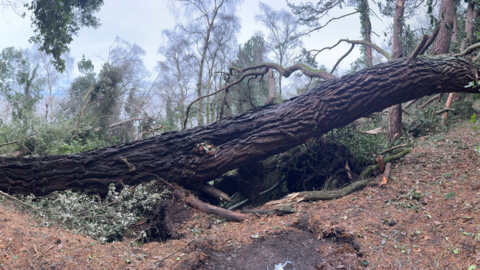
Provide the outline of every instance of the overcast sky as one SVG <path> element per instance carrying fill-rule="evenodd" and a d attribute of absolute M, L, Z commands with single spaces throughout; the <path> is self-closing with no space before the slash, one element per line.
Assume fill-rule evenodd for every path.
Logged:
<path fill-rule="evenodd" d="M 131 43 L 135 43 L 142 47 L 146 52 L 144 59 L 145 64 L 151 71 L 156 65 L 157 61 L 162 60 L 157 53 L 158 48 L 164 41 L 162 30 L 173 28 L 180 18 L 181 14 L 172 14 L 166 0 L 145 0 L 141 1 L 113 0 L 105 0 L 101 10 L 97 15 L 103 25 L 97 29 L 83 28 L 72 43 L 70 54 L 75 58 L 75 62 L 79 61 L 84 53 L 86 58 L 93 60 L 97 73 L 103 61 L 97 56 L 107 57 L 109 47 L 117 36 Z M 340 38 L 361 39 L 360 31 L 359 14 L 355 14 L 340 20 L 333 21 L 325 28 L 304 39 L 304 44 L 307 49 L 318 49 L 335 44 Z M 0 16 L 0 50 L 6 47 L 13 46 L 17 48 L 28 48 L 32 46 L 27 41 L 33 34 L 29 17 L 23 19 L 7 8 Z M 259 12 L 258 0 L 245 0 L 238 9 L 237 14 L 241 20 L 242 28 L 237 39 L 240 44 L 244 43 L 257 31 L 267 32 L 259 23 L 255 23 L 254 15 Z M 324 52 L 317 57 L 318 64 L 323 64 L 330 69 L 340 57 L 349 49 L 350 45 L 344 44 L 332 50 Z M 373 31 L 382 36 L 392 19 L 384 17 L 382 22 L 372 15 Z M 350 67 L 349 63 L 355 60 L 360 54 L 357 46 L 353 52 L 342 62 L 340 68 L 345 70 Z M 275 9 L 289 9 L 285 0 L 265 0 L 264 2 L 270 5 Z M 325 19 L 323 23 L 334 17 L 352 12 L 354 8 L 345 8 L 340 10 L 336 9 L 330 13 L 330 17 Z M 302 1 L 292 0 L 294 4 Z M 74 74 L 78 74 L 75 64 L 75 70 Z"/>

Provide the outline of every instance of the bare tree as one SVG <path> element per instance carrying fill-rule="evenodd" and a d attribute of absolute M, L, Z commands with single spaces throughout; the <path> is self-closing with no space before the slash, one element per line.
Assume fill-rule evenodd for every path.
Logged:
<path fill-rule="evenodd" d="M 286 66 L 290 65 L 296 49 L 300 47 L 303 43 L 299 38 L 300 33 L 299 26 L 296 19 L 293 14 L 283 9 L 277 11 L 273 9 L 265 3 L 259 2 L 259 6 L 261 13 L 255 16 L 256 20 L 260 22 L 267 28 L 268 34 L 266 41 L 267 48 L 274 54 L 276 62 L 281 66 Z M 279 84 L 279 98 L 282 99 L 282 76 L 279 76 L 278 86 Z"/>
<path fill-rule="evenodd" d="M 62 55 L 62 59 L 64 59 L 66 66 L 65 73 L 62 73 L 57 70 L 53 64 L 53 57 L 49 55 L 42 51 L 38 50 L 39 45 L 35 45 L 32 52 L 33 58 L 37 59 L 41 64 L 41 72 L 45 79 L 47 94 L 43 96 L 43 101 L 45 104 L 45 117 L 48 121 L 49 112 L 53 112 L 53 107 L 55 100 L 55 98 L 59 92 L 60 82 L 64 79 L 70 76 L 73 66 L 74 59 L 70 56 L 68 52 Z M 53 114 L 52 113 L 50 121 L 52 121 Z"/>
<path fill-rule="evenodd" d="M 235 13 L 235 8 L 240 2 L 240 0 L 172 0 L 173 8 L 184 9 L 184 14 L 188 19 L 190 23 L 186 25 L 177 25 L 191 36 L 194 40 L 198 55 L 196 56 L 197 62 L 197 75 L 196 90 L 198 97 L 202 96 L 202 87 L 205 63 L 207 57 L 208 47 L 210 46 L 212 38 L 212 33 L 218 25 L 218 19 L 221 14 L 227 15 Z M 197 119 L 198 125 L 203 125 L 204 121 L 202 109 L 202 102 L 200 101 L 197 105 Z"/>
<path fill-rule="evenodd" d="M 173 30 L 166 30 L 162 33 L 168 40 L 160 47 L 158 51 L 166 60 L 158 62 L 157 68 L 160 73 L 161 78 L 159 85 L 157 95 L 162 98 L 164 102 L 170 98 L 175 103 L 169 105 L 175 107 L 180 119 L 184 119 L 185 115 L 185 104 L 190 97 L 194 94 L 193 85 L 193 79 L 194 73 L 193 66 L 195 65 L 194 58 L 194 53 L 191 48 L 191 42 L 182 30 L 180 32 L 178 28 Z M 166 103 L 165 104 L 167 112 L 169 109 Z"/>
<path fill-rule="evenodd" d="M 5 10 L 11 9 L 12 11 L 18 15 L 23 15 L 24 11 L 24 7 L 27 2 L 28 1 L 22 0 L 1 0 L 0 2 L 0 6 L 2 9 L 2 13 L 6 11 Z"/>

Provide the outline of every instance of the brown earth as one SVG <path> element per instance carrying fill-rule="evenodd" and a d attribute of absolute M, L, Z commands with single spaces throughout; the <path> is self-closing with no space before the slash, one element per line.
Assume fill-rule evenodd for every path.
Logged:
<path fill-rule="evenodd" d="M 195 211 L 189 220 L 179 225 L 178 232 L 184 238 L 158 243 L 149 243 L 141 246 L 130 244 L 130 240 L 102 245 L 82 235 L 75 234 L 59 226 L 39 227 L 30 215 L 18 211 L 8 202 L 0 203 L 0 269 L 156 269 L 246 269 L 274 269 L 274 265 L 287 263 L 283 269 L 466 269 L 473 265 L 480 267 L 480 155 L 476 149 L 480 144 L 479 131 L 473 131 L 471 124 L 462 123 L 445 133 L 420 138 L 411 153 L 393 165 L 392 177 L 386 186 L 380 187 L 380 176 L 371 181 L 366 188 L 337 200 L 298 203 L 295 207 L 295 214 L 283 216 L 252 216 L 242 223 L 226 222 L 215 216 Z"/>

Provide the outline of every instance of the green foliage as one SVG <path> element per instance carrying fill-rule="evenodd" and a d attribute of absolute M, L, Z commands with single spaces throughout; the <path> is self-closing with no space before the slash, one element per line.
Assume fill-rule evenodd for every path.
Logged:
<path fill-rule="evenodd" d="M 123 73 L 121 69 L 110 65 L 107 62 L 100 71 L 98 80 L 94 86 L 90 98 L 90 102 L 94 103 L 93 111 L 96 116 L 96 121 L 101 129 L 102 134 L 108 130 L 107 126 L 111 123 L 110 118 L 117 118 L 120 112 L 117 105 L 122 94 L 120 86 L 122 79 Z"/>
<path fill-rule="evenodd" d="M 426 107 L 425 109 L 415 110 L 411 116 L 405 116 L 404 119 L 406 131 L 411 134 L 415 136 L 421 136 L 425 135 L 434 131 L 445 131 L 447 128 L 447 126 L 443 124 L 442 118 L 437 115 L 435 107 Z"/>
<path fill-rule="evenodd" d="M 112 137 L 112 141 L 107 141 L 99 139 L 98 140 L 88 139 L 84 140 L 78 139 L 74 139 L 68 144 L 63 142 L 53 148 L 51 152 L 52 154 L 57 155 L 76 154 L 81 153 L 92 150 L 101 148 L 106 147 L 111 145 L 116 143 L 116 139 Z"/>
<path fill-rule="evenodd" d="M 380 134 L 376 135 L 364 134 L 355 132 L 351 126 L 347 126 L 345 127 L 331 130 L 331 131 L 323 136 L 326 138 L 333 139 L 333 140 L 346 146 L 357 161 L 359 163 L 363 165 L 367 165 L 371 164 L 374 160 L 374 154 L 378 153 L 388 145 L 388 142 L 384 135 Z M 374 128 L 373 124 L 369 127 Z"/>
<path fill-rule="evenodd" d="M 117 241 L 121 240 L 124 235 L 131 235 L 135 233 L 129 228 L 139 221 L 144 215 L 149 213 L 152 209 L 160 204 L 170 193 L 169 189 L 158 190 L 155 185 L 154 181 L 143 185 L 137 185 L 133 191 L 126 185 L 121 192 L 117 192 L 115 186 L 111 184 L 106 198 L 99 203 L 97 196 L 90 196 L 84 193 L 68 191 L 56 192 L 44 197 L 38 199 L 31 195 L 20 198 L 26 203 L 32 205 L 38 209 L 38 212 L 21 204 L 15 204 L 20 209 L 26 211 L 32 211 L 36 214 L 35 218 L 42 222 L 42 225 L 47 226 L 57 223 L 77 233 L 81 233 L 92 237 L 102 243 Z M 144 231 L 139 234 L 146 234 Z"/>
<path fill-rule="evenodd" d="M 82 55 L 82 60 L 77 63 L 77 65 L 79 72 L 85 75 L 88 74 L 92 74 L 94 71 L 94 66 L 89 58 L 88 60 L 85 59 L 85 55 Z"/>
<path fill-rule="evenodd" d="M 25 121 L 30 113 L 34 111 L 37 101 L 41 99 L 40 92 L 45 83 L 45 79 L 39 76 L 39 65 L 31 62 L 26 54 L 12 47 L 9 47 L 2 50 L 0 57 L 0 95 L 3 96 L 12 107 L 12 120 L 17 121 Z"/>
<path fill-rule="evenodd" d="M 313 56 L 309 50 L 308 52 L 306 48 L 302 48 L 302 49 L 299 55 L 296 57 L 298 62 L 303 63 L 313 68 L 318 69 L 318 62 L 317 62 L 315 57 Z M 322 68 L 325 69 L 323 65 L 322 64 Z"/>
<path fill-rule="evenodd" d="M 257 106 L 263 105 L 268 95 L 268 83 L 265 75 L 265 79 L 249 80 L 245 80 L 238 84 L 238 90 L 234 91 L 230 91 L 227 97 L 227 112 L 225 116 L 231 115 L 242 112 Z M 238 50 L 237 57 L 233 64 L 233 66 L 239 69 L 257 65 L 265 62 L 267 51 L 265 41 L 261 35 L 253 35 L 244 45 L 240 45 Z"/>
<path fill-rule="evenodd" d="M 473 128 L 473 130 L 477 130 L 478 129 L 480 124 L 480 120 L 478 120 L 476 119 L 476 115 L 475 113 L 471 116 L 471 120 L 469 122 L 475 125 L 471 128 Z"/>
<path fill-rule="evenodd" d="M 31 19 L 35 34 L 29 41 L 40 44 L 40 50 L 52 55 L 55 68 L 60 71 L 64 71 L 65 67 L 65 61 L 61 59 L 61 55 L 69 50 L 68 46 L 73 40 L 73 36 L 77 35 L 81 27 L 91 27 L 96 28 L 100 26 L 99 20 L 92 14 L 98 12 L 103 4 L 103 0 L 59 0 L 55 1 L 45 0 L 37 0 L 25 5 L 32 13 Z"/>

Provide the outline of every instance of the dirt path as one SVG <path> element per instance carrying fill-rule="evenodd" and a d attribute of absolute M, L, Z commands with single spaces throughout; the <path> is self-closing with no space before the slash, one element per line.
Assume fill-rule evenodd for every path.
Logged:
<path fill-rule="evenodd" d="M 142 246 L 132 246 L 128 240 L 102 245 L 81 235 L 77 235 L 58 226 L 51 228 L 38 227 L 30 215 L 15 211 L 9 203 L 0 203 L 0 269 L 154 269 L 160 260 L 173 252 L 178 251 L 163 261 L 157 269 L 268 269 L 274 269 L 274 265 L 289 262 L 283 269 L 467 269 L 474 264 L 480 270 L 480 155 L 475 149 L 480 146 L 480 133 L 471 129 L 471 124 L 462 123 L 445 134 L 439 134 L 420 140 L 410 154 L 393 166 L 392 178 L 386 187 L 379 187 L 380 177 L 370 182 L 367 188 L 337 200 L 303 203 L 296 205 L 295 214 L 284 216 L 254 216 L 242 223 L 225 222 L 213 216 L 198 212 L 178 230 L 184 238 L 163 243 L 149 243 Z"/>

